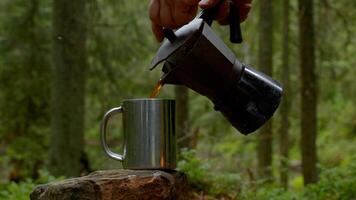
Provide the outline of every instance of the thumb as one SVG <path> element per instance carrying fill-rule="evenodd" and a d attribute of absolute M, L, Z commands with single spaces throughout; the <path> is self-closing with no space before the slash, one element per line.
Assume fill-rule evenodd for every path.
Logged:
<path fill-rule="evenodd" d="M 217 4 L 220 0 L 202 0 L 199 2 L 199 6 L 203 9 L 207 9 L 211 8 Z"/>
<path fill-rule="evenodd" d="M 152 22 L 151 25 L 152 30 L 157 40 L 157 41 L 161 42 L 163 40 L 164 36 L 163 27 L 159 25 L 156 23 Z"/>

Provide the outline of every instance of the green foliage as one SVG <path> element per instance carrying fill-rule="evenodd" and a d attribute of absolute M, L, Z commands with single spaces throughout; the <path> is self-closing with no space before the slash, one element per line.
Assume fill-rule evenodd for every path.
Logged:
<path fill-rule="evenodd" d="M 46 171 L 42 170 L 38 179 L 36 180 L 28 179 L 25 181 L 19 183 L 11 182 L 7 184 L 0 185 L 0 199 L 13 200 L 20 200 L 29 199 L 29 196 L 31 192 L 35 187 L 37 185 L 46 183 L 58 180 L 62 180 L 64 178 L 62 177 L 56 178 L 52 176 Z"/>
<path fill-rule="evenodd" d="M 268 186 L 263 186 L 261 187 L 256 190 L 249 190 L 249 189 L 242 191 L 241 195 L 240 193 L 240 198 L 246 200 L 252 199 L 257 200 L 291 200 L 296 199 L 295 194 L 295 193 L 290 192 L 286 191 L 282 188 L 279 188 L 273 185 L 266 185 Z"/>
<path fill-rule="evenodd" d="M 4 150 L 9 159 L 0 160 L 0 165 L 13 168 L 21 176 L 25 177 L 32 176 L 33 171 L 36 171 L 37 166 L 44 165 L 43 160 L 45 160 L 48 135 L 49 131 L 49 115 L 50 109 L 49 105 L 50 83 L 50 65 L 49 61 L 50 33 L 49 22 L 50 12 L 50 2 L 41 0 L 25 1 L 21 0 L 9 1 L 1 1 L 0 13 L 6 13 L 6 15 L 1 15 L 0 26 L 1 31 L 0 36 L 0 139 L 4 144 Z"/>
<path fill-rule="evenodd" d="M 345 200 L 352 199 L 356 198 L 356 157 L 354 157 L 352 161 L 348 166 L 344 167 L 339 167 L 328 169 L 322 170 L 320 181 L 316 184 L 308 186 L 305 190 L 302 195 L 303 199 L 309 199 L 322 200 L 326 199 L 333 200 Z"/>
<path fill-rule="evenodd" d="M 241 189 L 241 185 L 242 179 L 239 173 L 223 173 L 214 171 L 214 163 L 203 161 L 197 157 L 195 150 L 190 150 L 184 149 L 181 153 L 181 157 L 178 163 L 178 169 L 186 173 L 188 177 L 189 182 L 192 187 L 199 191 L 204 191 L 213 196 L 219 196 L 219 195 L 232 197 L 236 196 Z"/>
<path fill-rule="evenodd" d="M 193 150 L 189 150 L 185 149 L 181 151 L 181 158 L 179 159 L 178 166 L 178 170 L 180 170 L 188 174 L 190 184 L 194 187 L 201 190 L 208 186 L 208 175 L 207 168 L 208 166 L 201 161 L 196 155 L 196 152 Z"/>
<path fill-rule="evenodd" d="M 320 176 L 320 180 L 318 183 L 309 185 L 301 190 L 294 190 L 286 191 L 282 188 L 275 185 L 269 185 L 258 187 L 255 191 L 248 188 L 242 191 L 241 195 L 242 199 L 281 200 L 288 200 L 293 199 L 300 200 L 345 200 L 354 199 L 356 196 L 356 157 L 353 157 L 351 162 L 347 165 L 338 167 L 322 169 Z"/>
<path fill-rule="evenodd" d="M 0 193 L 0 197 L 1 199 L 14 200 L 18 200 L 29 199 L 29 195 L 35 186 L 35 183 L 30 180 L 27 180 L 27 181 L 20 183 L 15 183 L 13 182 L 7 185 L 2 189 Z"/>
<path fill-rule="evenodd" d="M 229 198 L 267 200 L 289 200 L 293 199 L 312 200 L 345 200 L 354 199 L 356 196 L 356 157 L 352 157 L 347 165 L 331 168 L 326 168 L 321 170 L 320 181 L 316 184 L 309 185 L 303 189 L 298 190 L 292 189 L 288 191 L 274 184 L 266 185 L 261 185 L 257 183 L 253 184 L 241 184 L 244 180 L 241 174 L 221 172 L 217 173 L 214 169 L 212 163 L 199 159 L 194 150 L 184 150 L 181 155 L 182 157 L 178 164 L 178 169 L 183 171 L 188 175 L 188 179 L 192 187 L 199 191 L 203 191 L 214 197 L 218 197 L 224 194 Z"/>

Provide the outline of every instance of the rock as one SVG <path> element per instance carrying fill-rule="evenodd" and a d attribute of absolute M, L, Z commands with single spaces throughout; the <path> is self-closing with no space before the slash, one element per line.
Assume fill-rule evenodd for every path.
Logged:
<path fill-rule="evenodd" d="M 86 176 L 82 177 L 69 179 L 37 186 L 32 192 L 30 196 L 31 200 L 132 200 L 144 200 L 165 199 L 169 200 L 173 199 L 182 200 L 187 199 L 188 191 L 188 185 L 186 176 L 184 173 L 176 171 L 144 170 L 112 170 L 108 171 L 97 171 Z"/>

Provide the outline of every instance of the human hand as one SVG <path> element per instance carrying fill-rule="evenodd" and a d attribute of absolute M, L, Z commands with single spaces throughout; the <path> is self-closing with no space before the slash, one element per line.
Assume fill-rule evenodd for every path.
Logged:
<path fill-rule="evenodd" d="M 154 34 L 158 41 L 162 41 L 164 37 L 163 28 L 176 29 L 189 22 L 195 17 L 197 12 L 198 6 L 204 9 L 208 9 L 216 5 L 220 0 L 155 0 L 151 0 L 149 11 L 149 14 L 151 21 L 152 30 Z M 238 6 L 240 15 L 240 22 L 242 22 L 246 19 L 251 8 L 251 0 L 233 0 L 236 5 Z M 229 4 L 228 0 L 225 0 L 219 8 L 218 15 L 217 13 L 216 20 L 221 24 L 228 24 Z"/>

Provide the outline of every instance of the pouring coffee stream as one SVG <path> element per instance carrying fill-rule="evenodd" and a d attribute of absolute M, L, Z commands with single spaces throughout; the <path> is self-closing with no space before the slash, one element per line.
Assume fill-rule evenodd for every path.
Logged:
<path fill-rule="evenodd" d="M 156 98 L 158 95 L 160 91 L 164 84 L 160 81 L 162 80 L 158 81 L 156 85 L 150 95 L 149 98 Z"/>
<path fill-rule="evenodd" d="M 155 97 L 163 84 L 183 85 L 208 98 L 214 103 L 214 108 L 222 113 L 231 124 L 243 134 L 248 134 L 255 131 L 265 123 L 273 114 L 278 107 L 281 100 L 283 90 L 280 84 L 268 76 L 249 67 L 238 60 L 234 54 L 218 36 L 214 32 L 210 26 L 219 6 L 218 5 L 209 10 L 204 10 L 192 21 L 174 32 L 168 29 L 164 29 L 166 39 L 157 52 L 151 64 L 151 70 L 155 68 L 158 64 L 163 63 L 162 70 L 163 74 L 151 96 Z M 235 15 L 229 17 L 230 29 L 230 41 L 235 42 L 242 41 L 241 35 L 238 18 L 238 10 L 235 6 L 231 6 L 230 14 Z"/>

